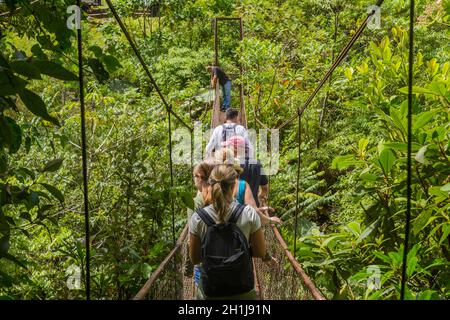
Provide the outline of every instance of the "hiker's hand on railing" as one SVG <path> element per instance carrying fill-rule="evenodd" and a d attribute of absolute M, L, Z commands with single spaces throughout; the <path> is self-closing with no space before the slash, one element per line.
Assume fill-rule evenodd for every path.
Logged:
<path fill-rule="evenodd" d="M 272 216 L 274 217 L 269 217 L 269 219 L 272 224 L 276 224 L 280 225 L 282 224 L 282 220 L 278 217 L 276 216 Z"/>
<path fill-rule="evenodd" d="M 270 207 L 261 207 L 257 209 L 261 212 L 261 213 L 267 217 L 267 223 L 281 225 L 282 223 L 281 219 L 280 218 L 276 216 L 270 217 L 270 213 L 271 215 L 274 211 L 275 213 L 275 209 Z"/>

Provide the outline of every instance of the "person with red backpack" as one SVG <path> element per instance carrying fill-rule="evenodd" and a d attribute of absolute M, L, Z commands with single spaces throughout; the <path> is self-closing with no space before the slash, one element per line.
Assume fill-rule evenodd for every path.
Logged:
<path fill-rule="evenodd" d="M 198 209 L 192 216 L 189 222 L 189 255 L 193 264 L 201 264 L 198 288 L 197 299 L 255 299 L 254 281 L 252 257 L 260 258 L 267 263 L 275 264 L 278 262 L 266 251 L 266 245 L 260 219 L 255 209 L 250 206 L 242 205 L 236 202 L 233 197 L 233 189 L 236 182 L 237 174 L 232 165 L 221 164 L 215 167 L 210 175 L 209 182 L 211 190 L 211 200 L 212 204 L 202 209 Z"/>

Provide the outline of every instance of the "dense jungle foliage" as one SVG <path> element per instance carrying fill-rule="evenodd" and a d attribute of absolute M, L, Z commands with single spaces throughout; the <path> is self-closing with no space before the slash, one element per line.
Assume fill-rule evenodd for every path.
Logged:
<path fill-rule="evenodd" d="M 381 11 L 381 28 L 366 30 L 324 88 L 302 116 L 301 131 L 300 211 L 297 240 L 293 238 L 298 151 L 297 120 L 280 130 L 280 163 L 278 173 L 271 176 L 270 202 L 284 222 L 281 231 L 292 250 L 296 240 L 296 257 L 327 299 L 399 299 L 406 205 L 406 169 L 409 0 L 384 1 Z M 67 28 L 68 8 L 75 0 L 42 0 L 32 3 L 25 0 L 6 0 L 0 7 L 0 12 L 14 11 L 0 16 L 0 298 L 5 299 L 83 299 L 85 258 L 83 192 L 76 32 Z M 93 19 L 83 10 L 82 28 L 86 94 L 86 115 L 91 237 L 92 297 L 96 299 L 129 299 L 135 294 L 173 246 L 171 199 L 175 201 L 175 227 L 177 235 L 186 223 L 186 205 L 194 193 L 189 163 L 174 165 L 174 187 L 170 183 L 167 112 L 129 46 L 117 23 L 109 16 Z M 209 130 L 209 76 L 204 68 L 215 60 L 212 18 L 220 16 L 244 17 L 245 40 L 240 44 L 238 24 L 224 21 L 219 28 L 221 65 L 234 76 L 233 105 L 238 104 L 239 62 L 244 68 L 243 84 L 250 128 L 261 129 L 254 115 L 270 128 L 276 128 L 297 111 L 365 17 L 374 1 L 312 0 L 149 0 L 151 14 L 146 20 L 135 12 L 142 11 L 143 1 L 117 0 L 113 1 L 167 100 L 187 124 L 200 120 L 204 131 Z M 416 6 L 413 125 L 412 225 L 407 265 L 407 299 L 448 299 L 450 295 L 450 0 L 417 0 Z M 73 266 L 81 267 L 81 289 L 71 291 L 66 283 Z M 368 285 L 375 271 L 381 276 L 379 283 Z M 182 126 L 174 119 L 172 130 Z"/>

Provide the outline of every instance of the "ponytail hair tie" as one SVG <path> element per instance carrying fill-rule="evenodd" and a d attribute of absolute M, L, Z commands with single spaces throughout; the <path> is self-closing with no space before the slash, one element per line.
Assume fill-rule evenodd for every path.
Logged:
<path fill-rule="evenodd" d="M 222 190 L 225 190 L 227 186 L 227 185 L 226 181 L 220 181 L 220 185 Z"/>

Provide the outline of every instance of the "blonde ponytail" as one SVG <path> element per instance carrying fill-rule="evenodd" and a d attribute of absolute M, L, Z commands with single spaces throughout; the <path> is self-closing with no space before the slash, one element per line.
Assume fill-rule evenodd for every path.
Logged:
<path fill-rule="evenodd" d="M 209 182 L 211 186 L 211 198 L 213 207 L 218 215 L 219 219 L 219 223 L 223 223 L 228 210 L 230 204 L 232 200 L 233 190 L 236 180 L 238 175 L 232 165 L 217 165 L 211 173 L 210 177 Z"/>

